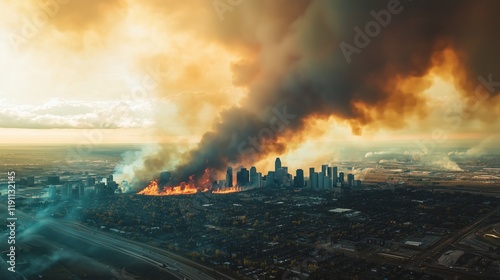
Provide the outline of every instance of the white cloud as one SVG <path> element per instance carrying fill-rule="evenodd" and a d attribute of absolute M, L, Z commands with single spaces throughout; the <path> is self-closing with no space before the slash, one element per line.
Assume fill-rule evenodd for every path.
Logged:
<path fill-rule="evenodd" d="M 110 101 L 67 101 L 60 99 L 52 99 L 40 105 L 10 105 L 7 101 L 3 100 L 0 110 L 0 127 L 5 128 L 31 128 L 35 129 L 46 128 L 68 128 L 72 129 L 89 128 L 138 128 L 151 127 L 153 123 L 153 116 L 150 114 L 152 105 L 150 101 L 142 100 L 133 100 L 122 101 L 118 100 Z"/>

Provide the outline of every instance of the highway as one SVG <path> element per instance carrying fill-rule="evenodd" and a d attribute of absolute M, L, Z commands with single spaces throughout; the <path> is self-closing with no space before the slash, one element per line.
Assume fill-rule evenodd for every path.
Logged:
<path fill-rule="evenodd" d="M 433 255 L 437 253 L 441 250 L 446 246 L 459 240 L 468 234 L 479 226 L 483 222 L 495 214 L 500 211 L 500 207 L 497 207 L 496 209 L 490 212 L 472 224 L 456 233 L 452 236 L 438 243 L 433 249 L 428 251 L 415 260 L 415 263 L 421 264 L 424 260 Z"/>
<path fill-rule="evenodd" d="M 38 219 L 16 209 L 16 216 L 19 222 L 27 225 L 41 222 L 42 226 L 37 230 L 37 234 L 44 233 L 43 228 L 49 229 L 58 234 L 45 234 L 45 238 L 57 243 L 59 239 L 54 235 L 61 235 L 79 239 L 96 247 L 121 253 L 133 258 L 147 266 L 154 266 L 158 269 L 162 270 L 178 279 L 201 280 L 233 280 L 230 276 L 225 275 L 211 268 L 199 264 L 167 251 L 145 244 L 128 240 L 115 235 L 106 233 L 83 225 L 77 222 L 50 218 Z M 7 213 L 6 205 L 0 205 L 0 212 L 4 218 L 3 213 Z"/>

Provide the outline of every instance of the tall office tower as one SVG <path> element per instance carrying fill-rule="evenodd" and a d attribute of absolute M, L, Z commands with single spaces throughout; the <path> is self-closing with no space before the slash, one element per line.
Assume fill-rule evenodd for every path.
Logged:
<path fill-rule="evenodd" d="M 279 168 L 280 169 L 282 167 L 280 158 L 278 158 L 280 157 L 276 158 L 275 163 L 275 172 L 277 172 Z"/>
<path fill-rule="evenodd" d="M 246 168 L 242 167 L 237 173 L 237 185 L 241 187 L 242 186 L 247 186 L 249 183 L 249 172 Z"/>
<path fill-rule="evenodd" d="M 327 174 L 328 165 L 325 165 L 325 164 L 321 166 L 321 170 L 323 171 L 321 171 L 324 175 L 328 175 Z"/>
<path fill-rule="evenodd" d="M 249 175 L 249 170 L 245 169 L 247 168 L 242 168 L 241 170 L 242 172 L 242 176 L 244 177 L 242 177 L 244 184 L 244 185 L 248 185 L 249 184 L 249 180 L 250 176 Z"/>
<path fill-rule="evenodd" d="M 275 172 L 271 171 L 269 171 L 266 177 L 266 187 L 272 187 L 276 184 L 274 184 L 275 176 Z"/>
<path fill-rule="evenodd" d="M 287 167 L 281 167 L 275 171 L 275 181 L 278 186 L 280 186 L 284 184 L 287 179 Z"/>
<path fill-rule="evenodd" d="M 231 167 L 229 167 L 227 168 L 226 177 L 225 183 L 226 185 L 224 186 L 228 187 L 232 187 L 233 185 L 233 171 Z"/>
<path fill-rule="evenodd" d="M 291 182 L 292 179 L 292 175 L 288 173 L 288 167 L 284 166 L 282 167 L 283 171 L 283 175 L 284 179 L 288 178 L 290 181 L 291 183 L 292 181 Z"/>
<path fill-rule="evenodd" d="M 250 186 L 255 186 L 257 180 L 257 176 L 256 167 L 254 166 L 253 165 L 250 169 Z"/>
<path fill-rule="evenodd" d="M 292 175 L 290 174 L 285 174 L 287 175 L 283 176 L 282 186 L 289 187 L 291 187 L 293 183 L 292 179 Z"/>
<path fill-rule="evenodd" d="M 312 176 L 312 188 L 316 188 L 317 190 L 318 186 L 318 173 L 316 172 L 314 172 Z"/>
<path fill-rule="evenodd" d="M 333 167 L 332 170 L 333 176 L 332 180 L 333 178 L 333 185 L 335 188 L 337 181 L 338 183 L 338 167 Z"/>
<path fill-rule="evenodd" d="M 256 176 L 256 183 L 255 187 L 259 187 L 258 188 L 262 187 L 262 173 L 260 172 L 258 172 Z"/>
<path fill-rule="evenodd" d="M 27 177 L 27 181 L 26 185 L 29 186 L 34 186 L 34 176 L 29 176 Z"/>
<path fill-rule="evenodd" d="M 313 174 L 315 173 L 315 169 L 314 167 L 310 167 L 309 170 L 309 175 L 310 187 L 312 187 L 312 182 Z"/>
<path fill-rule="evenodd" d="M 322 188 L 325 189 L 331 189 L 331 181 L 328 176 L 325 175 L 324 177 L 323 184 Z"/>
<path fill-rule="evenodd" d="M 171 173 L 167 171 L 165 171 L 160 173 L 159 186 L 166 186 L 170 180 L 171 178 Z"/>
<path fill-rule="evenodd" d="M 114 179 L 113 175 L 109 175 L 107 179 L 108 182 L 113 181 L 114 181 Z"/>
<path fill-rule="evenodd" d="M 344 182 L 344 172 L 339 172 L 339 181 L 342 185 Z"/>
<path fill-rule="evenodd" d="M 60 184 L 60 177 L 55 175 L 51 176 L 48 176 L 47 179 L 47 184 L 53 185 L 57 185 Z"/>
<path fill-rule="evenodd" d="M 347 177 L 348 186 L 353 187 L 354 185 L 354 175 L 352 174 L 348 174 Z"/>
<path fill-rule="evenodd" d="M 299 188 L 303 188 L 304 186 L 304 173 L 302 169 L 297 169 L 296 172 L 296 176 L 294 178 L 294 187 Z"/>
<path fill-rule="evenodd" d="M 318 176 L 318 188 L 321 189 L 323 188 L 324 184 L 325 173 L 321 172 L 320 172 Z"/>
<path fill-rule="evenodd" d="M 241 170 L 237 170 L 239 171 L 236 171 L 236 184 L 237 186 L 241 186 L 242 182 L 242 177 Z"/>

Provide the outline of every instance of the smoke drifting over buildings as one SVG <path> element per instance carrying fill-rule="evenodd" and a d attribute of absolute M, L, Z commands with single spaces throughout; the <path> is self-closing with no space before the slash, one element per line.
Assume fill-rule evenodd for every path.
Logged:
<path fill-rule="evenodd" d="M 180 156 L 181 162 L 171 170 L 177 184 L 192 175 L 200 179 L 207 167 L 224 174 L 228 164 L 259 160 L 291 149 L 306 136 L 302 135 L 310 120 L 334 118 L 348 123 L 354 134 L 361 134 L 365 128 L 376 129 L 381 128 L 400 129 L 408 125 L 407 118 L 416 116 L 422 120 L 427 116 L 428 104 L 422 92 L 430 86 L 429 74 L 431 70 L 453 78 L 453 82 L 468 103 L 497 96 L 495 79 L 500 76 L 500 66 L 494 58 L 500 46 L 500 37 L 496 34 L 500 28 L 497 13 L 500 8 L 500 2 L 494 0 L 476 1 L 400 1 L 247 1 L 224 14 L 224 21 L 220 20 L 212 5 L 199 3 L 192 10 L 187 2 L 175 4 L 170 15 L 187 24 L 182 26 L 189 33 L 197 34 L 208 42 L 221 45 L 240 58 L 231 67 L 235 85 L 246 88 L 247 94 L 238 104 L 222 111 L 209 132 L 205 133 L 196 147 Z M 144 157 L 144 165 L 133 170 L 138 179 L 154 178 L 168 163 L 169 158 L 164 151 Z M 347 44 L 358 50 L 347 56 L 342 46 Z M 166 2 L 157 2 L 159 12 L 168 10 Z M 494 108 L 498 102 L 484 104 L 485 108 Z M 168 83 L 159 85 L 168 89 Z"/>

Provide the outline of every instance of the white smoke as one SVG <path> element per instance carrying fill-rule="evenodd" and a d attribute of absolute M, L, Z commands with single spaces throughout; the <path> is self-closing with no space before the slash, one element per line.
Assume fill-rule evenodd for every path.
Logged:
<path fill-rule="evenodd" d="M 429 162 L 431 166 L 445 170 L 450 171 L 463 171 L 458 165 L 457 163 L 451 160 L 450 159 L 448 156 L 444 156 L 442 157 L 437 159 L 433 159 Z"/>

